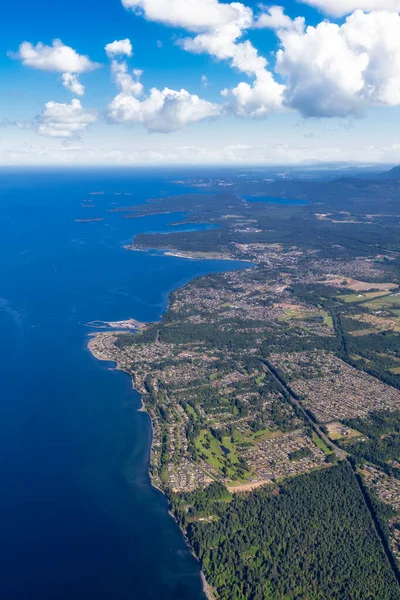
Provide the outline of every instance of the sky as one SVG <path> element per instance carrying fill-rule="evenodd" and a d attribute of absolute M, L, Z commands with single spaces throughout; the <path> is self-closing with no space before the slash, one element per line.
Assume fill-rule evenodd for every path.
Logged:
<path fill-rule="evenodd" d="M 275 4 L 248 1 L 198 0 L 73 0 L 65 2 L 23 0 L 18 3 L 7 3 L 3 10 L 0 61 L 0 165 L 261 165 L 296 164 L 305 161 L 353 161 L 365 164 L 400 162 L 400 0 L 289 0 Z"/>

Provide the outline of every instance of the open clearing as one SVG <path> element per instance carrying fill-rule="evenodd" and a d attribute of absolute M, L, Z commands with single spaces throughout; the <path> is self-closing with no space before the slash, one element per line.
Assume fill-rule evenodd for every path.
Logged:
<path fill-rule="evenodd" d="M 394 283 L 384 283 L 366 282 L 358 280 L 352 278 L 337 276 L 328 277 L 323 283 L 331 285 L 338 288 L 347 289 L 355 291 L 367 291 L 371 290 L 386 291 L 386 292 L 397 289 L 399 286 Z"/>
<path fill-rule="evenodd" d="M 325 425 L 328 431 L 328 435 L 330 439 L 334 441 L 342 439 L 351 439 L 355 437 L 359 437 L 361 435 L 359 432 L 344 425 L 340 422 L 332 422 Z"/>
<path fill-rule="evenodd" d="M 376 291 L 378 292 L 373 292 L 354 294 L 350 294 L 342 295 L 341 298 L 345 303 L 349 303 L 364 302 L 370 300 L 374 301 L 378 298 L 386 297 L 389 295 L 384 291 Z"/>
<path fill-rule="evenodd" d="M 382 316 L 366 313 L 351 316 L 353 319 L 365 324 L 366 329 L 351 331 L 350 333 L 354 336 L 366 335 L 372 333 L 377 333 L 390 330 L 396 331 L 400 331 L 400 319 L 396 316 Z"/>
<path fill-rule="evenodd" d="M 400 310 L 400 293 L 396 293 L 394 294 L 390 294 L 380 298 L 377 298 L 366 304 L 367 307 L 372 308 L 377 310 L 380 309 L 395 309 Z"/>

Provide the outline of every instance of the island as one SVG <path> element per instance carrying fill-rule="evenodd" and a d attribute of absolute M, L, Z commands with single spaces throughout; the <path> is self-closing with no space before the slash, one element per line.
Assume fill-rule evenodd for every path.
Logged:
<path fill-rule="evenodd" d="M 187 221 L 218 225 L 209 231 L 138 235 L 126 251 L 156 248 L 183 258 L 223 257 L 243 261 L 243 268 L 200 278 L 171 293 L 168 308 L 160 322 L 146 324 L 132 332 L 125 325 L 91 335 L 88 347 L 98 359 L 112 361 L 129 374 L 154 425 L 150 467 L 152 480 L 167 496 L 170 508 L 203 570 L 209 596 L 220 600 L 271 599 L 399 599 L 400 591 L 400 216 L 398 172 L 378 180 L 342 179 L 326 182 L 240 180 L 197 181 L 197 187 L 207 187 L 207 194 L 184 195 L 117 210 L 133 218 L 164 212 L 185 212 Z M 275 203 L 267 198 L 300 200 Z M 255 203 L 244 199 L 257 196 Z"/>
<path fill-rule="evenodd" d="M 102 221 L 105 219 L 98 217 L 100 218 L 91 218 L 79 219 L 75 219 L 75 222 L 80 223 L 84 223 L 97 222 Z"/>

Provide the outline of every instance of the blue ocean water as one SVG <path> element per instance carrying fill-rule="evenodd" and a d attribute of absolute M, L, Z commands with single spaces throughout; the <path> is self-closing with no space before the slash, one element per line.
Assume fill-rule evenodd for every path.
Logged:
<path fill-rule="evenodd" d="M 141 401 L 126 374 L 110 370 L 108 364 L 95 360 L 86 349 L 88 329 L 83 324 L 93 320 L 120 320 L 132 317 L 143 321 L 158 320 L 167 305 L 168 292 L 199 275 L 244 266 L 227 261 L 191 261 L 154 253 L 132 252 L 122 248 L 140 231 L 171 231 L 170 225 L 182 216 L 169 214 L 126 220 L 121 213 L 110 212 L 113 208 L 141 203 L 148 198 L 186 192 L 185 188 L 172 182 L 180 176 L 169 172 L 2 170 L 0 176 L 0 505 L 0 599 L 13 600 L 159 600 L 204 598 L 198 564 L 192 557 L 177 526 L 168 514 L 165 497 L 149 484 L 148 466 L 151 431 L 148 415 L 137 411 Z M 76 220 L 103 217 L 104 221 L 78 222 Z"/>

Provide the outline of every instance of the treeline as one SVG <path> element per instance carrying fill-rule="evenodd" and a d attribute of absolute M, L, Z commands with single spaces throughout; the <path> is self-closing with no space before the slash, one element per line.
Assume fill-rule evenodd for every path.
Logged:
<path fill-rule="evenodd" d="M 194 343 L 204 343 L 207 347 L 214 348 L 218 348 L 222 347 L 234 350 L 249 348 L 253 348 L 256 344 L 257 336 L 256 332 L 248 332 L 245 336 L 235 332 L 236 326 L 228 328 L 222 331 L 219 327 L 211 323 L 193 324 L 189 322 L 182 322 L 175 325 L 173 324 L 167 327 L 160 328 L 160 341 L 167 343 L 181 344 Z"/>
<path fill-rule="evenodd" d="M 390 464 L 393 461 L 398 461 L 400 454 L 400 434 L 390 434 L 383 437 L 372 437 L 367 440 L 360 442 L 352 443 L 350 447 L 348 448 L 356 464 L 362 464 L 365 462 L 370 462 L 380 467 L 386 474 L 400 479 L 400 469 Z"/>
<path fill-rule="evenodd" d="M 200 561 L 207 579 L 215 589 L 218 600 L 399 600 L 400 591 L 351 468 L 345 462 L 341 464 L 285 482 L 278 488 L 269 486 L 246 495 L 240 494 L 227 498 L 221 487 L 211 486 L 210 492 L 200 491 L 185 495 L 173 495 L 172 508 L 181 525 L 186 528 L 189 541 Z M 199 517 L 206 517 L 206 521 L 199 521 Z"/>
<path fill-rule="evenodd" d="M 383 410 L 385 411 L 377 411 L 369 414 L 367 418 L 355 417 L 357 418 L 351 419 L 343 420 L 344 424 L 351 428 L 355 429 L 366 436 L 380 436 L 387 433 L 400 433 L 400 411 L 391 412 Z"/>
<path fill-rule="evenodd" d="M 261 345 L 261 353 L 266 359 L 271 353 L 280 352 L 299 352 L 311 350 L 323 350 L 333 352 L 340 350 L 339 349 L 335 336 L 327 336 L 308 334 L 302 329 L 293 327 L 285 330 L 275 331 L 268 331 Z"/>

